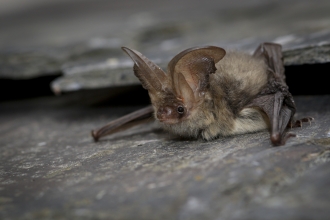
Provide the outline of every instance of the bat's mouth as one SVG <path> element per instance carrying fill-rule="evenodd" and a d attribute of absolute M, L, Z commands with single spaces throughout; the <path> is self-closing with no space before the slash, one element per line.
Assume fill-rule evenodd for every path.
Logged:
<path fill-rule="evenodd" d="M 174 119 L 159 119 L 158 117 L 158 121 L 162 123 L 171 125 L 174 124 L 178 123 L 178 121 Z"/>

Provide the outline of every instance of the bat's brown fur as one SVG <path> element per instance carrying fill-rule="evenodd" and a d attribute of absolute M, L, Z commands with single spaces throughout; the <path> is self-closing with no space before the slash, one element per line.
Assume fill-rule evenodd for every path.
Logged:
<path fill-rule="evenodd" d="M 268 128 L 269 124 L 265 121 L 261 111 L 251 108 L 244 108 L 258 93 L 268 82 L 267 66 L 263 59 L 254 57 L 248 54 L 240 52 L 228 52 L 225 57 L 216 64 L 217 71 L 210 75 L 210 89 L 206 92 L 204 101 L 195 107 L 187 119 L 175 124 L 162 124 L 166 130 L 182 136 L 197 137 L 201 135 L 203 139 L 210 140 L 220 136 L 225 136 L 257 131 Z M 156 103 L 155 108 L 156 113 L 158 109 Z"/>

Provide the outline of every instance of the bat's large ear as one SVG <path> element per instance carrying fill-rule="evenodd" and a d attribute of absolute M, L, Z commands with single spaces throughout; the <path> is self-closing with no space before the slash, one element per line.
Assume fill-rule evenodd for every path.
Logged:
<path fill-rule="evenodd" d="M 141 83 L 143 87 L 149 91 L 150 93 L 157 94 L 155 93 L 160 92 L 163 90 L 167 87 L 167 78 L 165 73 L 162 69 L 147 58 L 139 52 L 135 50 L 127 48 L 128 47 L 122 47 L 122 48 L 131 58 L 134 62 L 134 74 L 137 76 Z"/>
<path fill-rule="evenodd" d="M 205 47 L 197 47 L 191 48 L 181 52 L 177 55 L 169 62 L 168 67 L 168 71 L 171 75 L 173 82 L 174 90 L 177 94 L 181 90 L 180 85 L 181 83 L 176 82 L 178 79 L 183 78 L 176 76 L 181 73 L 194 94 L 195 98 L 199 97 L 200 93 L 208 89 L 209 85 L 209 74 L 215 73 L 216 69 L 215 64 L 221 60 L 225 56 L 226 52 L 223 48 L 212 46 L 207 46 Z"/>

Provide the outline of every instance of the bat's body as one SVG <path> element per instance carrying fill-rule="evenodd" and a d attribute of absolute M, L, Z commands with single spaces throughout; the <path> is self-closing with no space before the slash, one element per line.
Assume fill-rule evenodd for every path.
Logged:
<path fill-rule="evenodd" d="M 189 119 L 174 124 L 162 123 L 165 129 L 182 136 L 195 137 L 201 136 L 203 139 L 210 140 L 218 137 L 258 131 L 270 126 L 264 119 L 263 113 L 257 109 L 245 106 L 267 85 L 268 79 L 267 67 L 263 59 L 254 57 L 250 55 L 240 52 L 228 52 L 224 58 L 215 64 L 216 72 L 210 75 L 210 83 L 209 88 L 204 94 L 204 99 L 200 104 L 196 104 L 190 112 Z M 155 113 L 159 109 L 155 105 Z"/>
<path fill-rule="evenodd" d="M 221 48 L 212 46 L 191 48 L 181 52 L 172 59 L 168 65 L 167 73 L 163 72 L 159 67 L 137 51 L 126 48 L 122 48 L 134 61 L 134 72 L 141 82 L 143 87 L 148 90 L 152 104 L 152 108 L 147 108 L 141 112 L 131 114 L 115 121 L 97 131 L 91 133 L 95 140 L 121 125 L 139 117 L 154 112 L 154 116 L 163 126 L 168 131 L 186 137 L 201 137 L 207 141 L 218 137 L 253 132 L 269 128 L 271 135 L 271 140 L 274 145 L 283 145 L 289 137 L 295 136 L 286 132 L 286 128 L 300 126 L 302 122 L 309 121 L 313 118 L 305 118 L 297 121 L 293 120 L 296 108 L 292 97 L 285 82 L 284 68 L 282 60 L 281 45 L 266 43 L 259 46 L 253 55 L 246 54 L 241 52 L 227 52 Z"/>

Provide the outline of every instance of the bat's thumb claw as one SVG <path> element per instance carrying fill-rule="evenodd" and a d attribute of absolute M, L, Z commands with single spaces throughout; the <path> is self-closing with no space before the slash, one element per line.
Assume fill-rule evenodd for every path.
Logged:
<path fill-rule="evenodd" d="M 282 135 L 279 133 L 275 133 L 271 135 L 271 139 L 272 143 L 276 146 L 280 146 L 285 145 L 286 141 L 291 137 L 295 137 L 297 135 L 293 133 L 288 133 L 283 135 L 282 133 Z"/>
<path fill-rule="evenodd" d="M 275 134 L 271 134 L 271 142 L 276 146 L 282 145 L 281 144 L 281 137 L 279 133 L 273 133 Z"/>
<path fill-rule="evenodd" d="M 99 138 L 94 130 L 93 131 L 92 129 L 91 134 L 95 142 L 97 142 Z"/>

